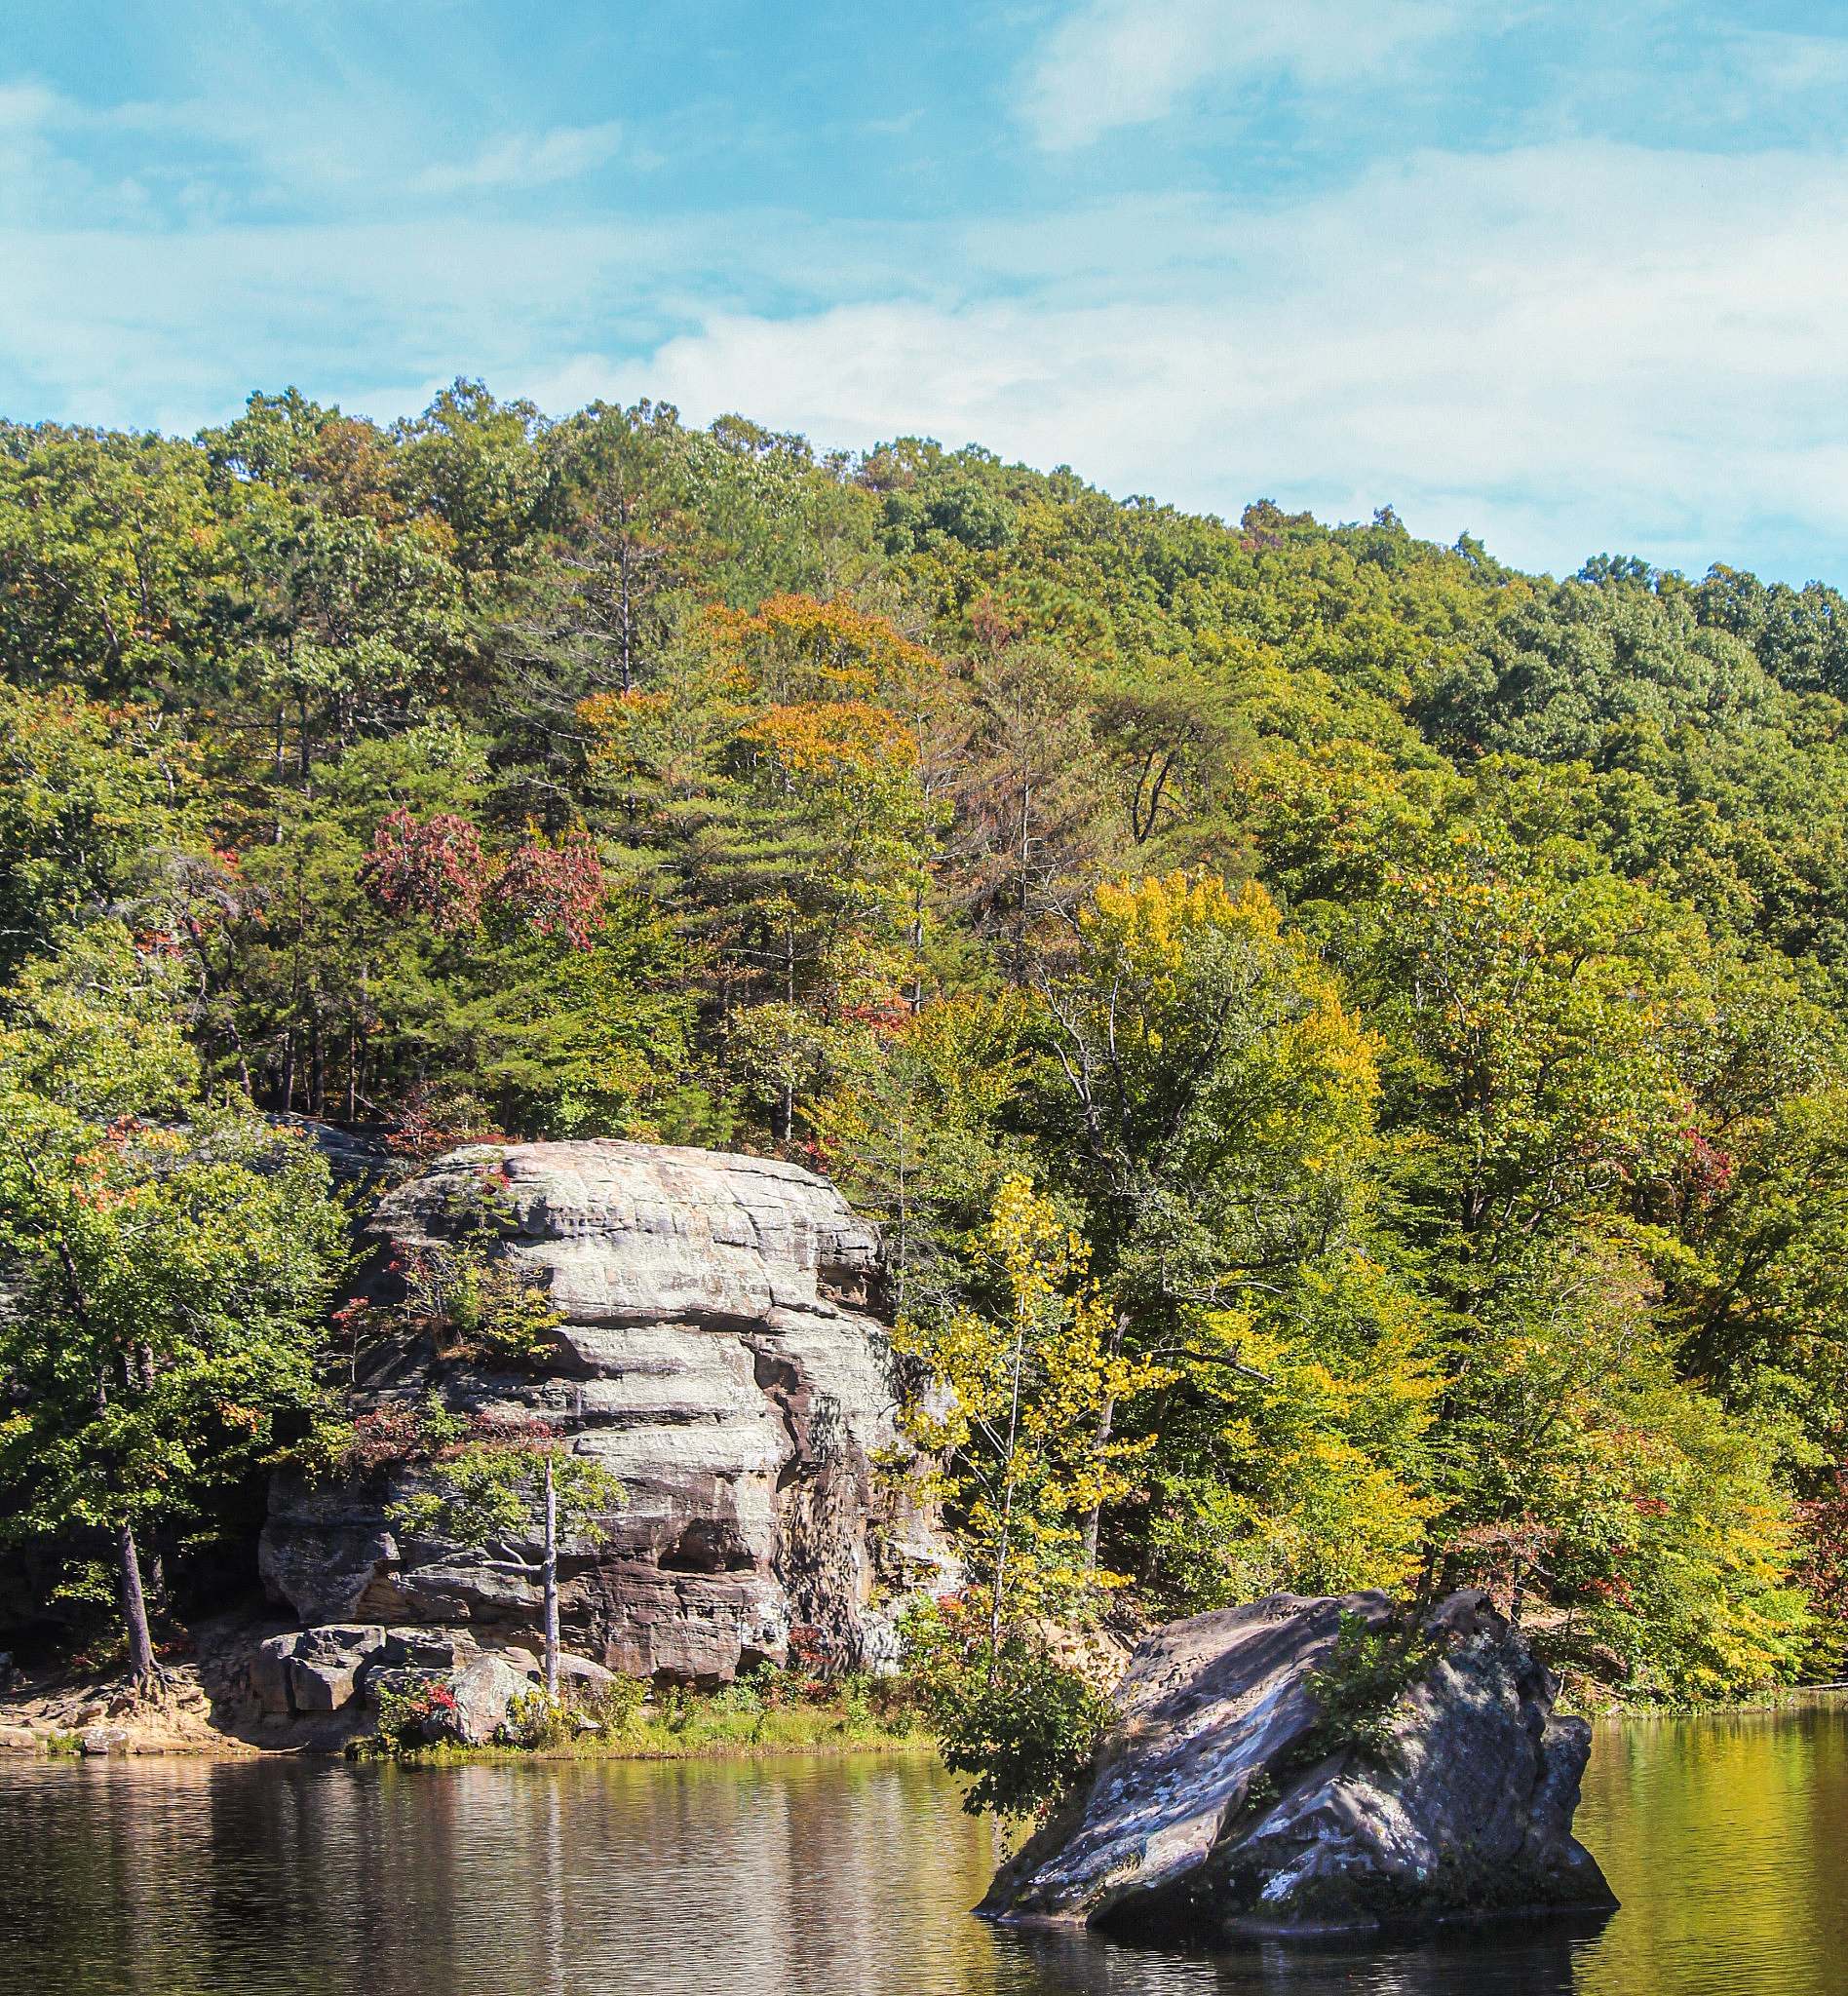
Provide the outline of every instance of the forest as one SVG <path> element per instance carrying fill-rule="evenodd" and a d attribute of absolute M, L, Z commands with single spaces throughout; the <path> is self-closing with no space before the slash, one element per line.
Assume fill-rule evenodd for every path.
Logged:
<path fill-rule="evenodd" d="M 1258 499 L 1233 523 L 915 439 L 835 455 L 732 416 L 700 430 L 648 402 L 551 418 L 460 380 L 417 417 L 381 427 L 288 390 L 191 439 L 0 422 L 0 1505 L 28 1587 L 79 1628 L 135 1590 L 205 1588 L 248 1536 L 262 1471 L 334 1445 L 348 1216 L 311 1128 L 358 1132 L 408 1166 L 471 1138 L 614 1135 L 779 1155 L 827 1172 L 886 1231 L 888 1314 L 920 1390 L 911 1420 L 966 1539 L 990 1664 L 1045 1619 L 1164 1619 L 1270 1593 L 1483 1586 L 1594 1695 L 1671 1704 L 1836 1676 L 1848 1654 L 1848 598 L 1718 566 L 1697 580 L 1606 555 L 1561 582 L 1413 538 L 1391 511 L 1335 527 Z"/>

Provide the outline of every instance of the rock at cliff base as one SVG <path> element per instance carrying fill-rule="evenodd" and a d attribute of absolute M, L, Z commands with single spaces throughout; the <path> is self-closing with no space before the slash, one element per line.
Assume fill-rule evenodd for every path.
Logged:
<path fill-rule="evenodd" d="M 492 1744 L 508 1722 L 513 1701 L 531 1690 L 527 1678 L 496 1654 L 484 1654 L 476 1658 L 450 1681 L 455 1705 L 439 1721 L 440 1736 L 477 1746 Z"/>
<path fill-rule="evenodd" d="M 1090 1783 L 998 1874 L 980 1910 L 995 1918 L 1079 1920 L 1127 1938 L 1176 1943 L 1377 1931 L 1498 1913 L 1608 1912 L 1616 1902 L 1595 1861 L 1570 1833 L 1591 1734 L 1584 1720 L 1554 1715 L 1555 1684 L 1521 1633 L 1475 1593 L 1449 1596 L 1414 1633 L 1407 1680 L 1392 1689 L 1359 1741 L 1323 1704 L 1341 1633 L 1391 1630 L 1396 1614 L 1384 1595 L 1366 1593 L 1332 1599 L 1283 1595 L 1167 1626 L 1138 1647 L 1116 1697 L 1122 1717 L 1103 1743 Z"/>

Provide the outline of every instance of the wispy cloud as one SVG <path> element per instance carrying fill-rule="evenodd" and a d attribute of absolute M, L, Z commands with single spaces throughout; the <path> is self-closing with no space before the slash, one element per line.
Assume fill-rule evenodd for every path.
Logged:
<path fill-rule="evenodd" d="M 500 188 L 533 188 L 574 180 L 607 163 L 618 152 L 623 134 L 620 123 L 611 122 L 583 127 L 563 127 L 536 134 L 516 134 L 492 142 L 468 161 L 429 165 L 413 176 L 410 184 L 414 192 L 436 196 L 465 191 Z"/>
<path fill-rule="evenodd" d="M 1050 151 L 1081 147 L 1114 130 L 1156 122 L 1207 88 L 1288 81 L 1309 88 L 1378 78 L 1383 68 L 1451 29 L 1459 12 L 1449 0 L 1085 0 L 1053 32 L 1028 69 L 1020 112 L 1036 142 Z"/>
<path fill-rule="evenodd" d="M 228 101 L 196 96 L 90 105 L 28 78 L 0 83 L 0 212 L 91 222 L 154 206 L 149 194 L 159 192 L 176 219 L 187 220 L 205 209 L 261 211 L 302 202 L 335 203 L 347 212 L 391 213 L 402 191 L 434 201 L 474 193 L 526 190 L 577 181 L 608 163 L 624 147 L 625 130 L 618 121 L 504 134 L 469 150 L 443 147 L 443 134 L 420 134 L 397 106 L 323 95 L 282 104 L 243 96 Z M 106 156 L 129 160 L 135 170 L 120 176 L 98 173 L 96 163 Z"/>
<path fill-rule="evenodd" d="M 1848 311 L 1848 171 L 1790 154 L 1739 160 L 1564 143 L 1475 158 L 1431 153 L 1256 221 L 1130 204 L 1077 220 L 1072 239 L 1165 245 L 1134 262 L 1134 304 L 1054 277 L 1027 298 L 854 303 L 784 319 L 725 313 L 636 361 L 597 366 L 580 353 L 567 374 L 572 395 L 658 393 L 704 418 L 744 402 L 754 415 L 841 443 L 907 428 L 1045 464 L 1068 459 L 1109 484 L 1227 511 L 1261 493 L 1352 518 L 1392 501 L 1418 529 L 1449 539 L 1467 526 L 1510 557 L 1561 569 L 1607 546 L 1696 568 L 1749 545 L 1830 545 L 1848 504 L 1848 363 L 1834 330 Z M 1003 259 L 1008 244 L 991 235 L 983 253 Z M 1214 262 L 1237 239 L 1238 266 Z"/>
<path fill-rule="evenodd" d="M 1848 37 L 1746 29 L 1727 37 L 1726 52 L 1742 85 L 1791 94 L 1836 91 L 1848 83 Z"/>

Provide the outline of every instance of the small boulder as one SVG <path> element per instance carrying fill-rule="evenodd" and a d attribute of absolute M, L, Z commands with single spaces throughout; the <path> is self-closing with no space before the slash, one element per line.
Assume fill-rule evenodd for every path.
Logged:
<path fill-rule="evenodd" d="M 616 1673 L 593 1660 L 561 1651 L 558 1660 L 558 1690 L 561 1697 L 569 1698 L 599 1690 L 615 1681 Z M 528 1648 L 510 1646 L 490 1652 L 526 1677 L 530 1684 L 542 1685 L 545 1677 L 544 1661 Z"/>
<path fill-rule="evenodd" d="M 1610 1910 L 1616 1903 L 1594 1859 L 1569 1833 L 1591 1738 L 1584 1720 L 1554 1716 L 1556 1686 L 1518 1630 L 1475 1593 L 1449 1596 L 1405 1644 L 1405 1675 L 1384 1677 L 1367 1726 L 1337 1725 L 1319 1698 L 1343 1627 L 1374 1633 L 1403 1627 L 1384 1594 L 1320 1598 L 1283 1595 L 1167 1626 L 1138 1647 L 1116 1696 L 1121 1718 L 1101 1746 L 1093 1779 L 999 1873 L 980 1910 L 996 1918 L 1079 1920 L 1126 1938 L 1183 1944 L 1413 1927 L 1492 1913 Z"/>
<path fill-rule="evenodd" d="M 84 1729 L 79 1736 L 79 1750 L 84 1757 L 99 1757 L 129 1752 L 132 1738 L 127 1728 L 93 1725 Z"/>
<path fill-rule="evenodd" d="M 248 1674 L 250 1693 L 259 1711 L 265 1714 L 287 1716 L 293 1709 L 290 1698 L 289 1677 L 297 1635 L 290 1633 L 266 1638 L 250 1653 Z"/>
<path fill-rule="evenodd" d="M 567 1696 L 599 1690 L 615 1682 L 615 1672 L 592 1660 L 561 1652 L 558 1660 L 558 1670 L 560 1695 Z"/>
<path fill-rule="evenodd" d="M 386 1631 L 376 1625 L 324 1625 L 268 1638 L 251 1651 L 248 1671 L 249 1692 L 259 1712 L 274 1717 L 327 1714 L 351 1703 L 368 1662 L 382 1653 Z"/>
<path fill-rule="evenodd" d="M 483 1746 L 491 1744 L 507 1723 L 513 1700 L 530 1690 L 526 1678 L 498 1656 L 490 1653 L 478 1656 L 452 1679 L 453 1710 L 443 1715 L 441 1725 L 442 1737 L 453 1739 L 466 1746 Z"/>
<path fill-rule="evenodd" d="M 311 1661 L 298 1656 L 290 1660 L 289 1668 L 289 1694 L 293 1709 L 300 1713 L 325 1713 L 338 1709 L 351 1701 L 356 1691 L 358 1671 L 357 1665 Z"/>

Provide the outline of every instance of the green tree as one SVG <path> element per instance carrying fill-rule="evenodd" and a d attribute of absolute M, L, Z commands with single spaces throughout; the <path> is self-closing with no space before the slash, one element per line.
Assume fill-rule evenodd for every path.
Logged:
<path fill-rule="evenodd" d="M 995 1297 L 992 1313 L 965 1305 L 938 1324 L 901 1325 L 898 1346 L 927 1366 L 933 1389 L 913 1401 L 907 1418 L 913 1439 L 940 1460 L 936 1487 L 951 1504 L 975 1587 L 982 1601 L 990 1677 L 1000 1670 L 1005 1633 L 1063 1608 L 1103 1579 L 1083 1558 L 1083 1520 L 1104 1500 L 1126 1489 L 1125 1464 L 1140 1449 L 1109 1439 L 1100 1412 L 1161 1383 L 1161 1369 L 1112 1352 L 1105 1305 L 1088 1274 L 1088 1249 L 1024 1177 L 1012 1174 L 1003 1181 L 975 1251 Z"/>
<path fill-rule="evenodd" d="M 1254 885 L 1235 896 L 1216 878 L 1178 874 L 1136 883 L 1106 883 L 1078 920 L 1069 949 L 1043 962 L 1036 981 L 1045 1012 L 1035 1112 L 1043 1135 L 1084 1203 L 1113 1318 L 1107 1345 L 1152 1357 L 1174 1343 L 1187 1319 L 1254 1294 L 1281 1292 L 1299 1264 L 1335 1247 L 1360 1217 L 1367 1193 L 1376 1079 L 1371 1045 L 1300 941 L 1285 934 L 1274 902 Z M 1116 1410 L 1106 1398 L 1099 1414 L 1103 1439 L 1111 1435 Z M 1089 1551 L 1095 1557 L 1101 1515 L 1088 1524 Z"/>
<path fill-rule="evenodd" d="M 197 1516 L 211 1495 L 265 1460 L 313 1408 L 325 1309 L 345 1243 L 344 1215 L 329 1197 L 326 1165 L 297 1135 L 271 1128 L 242 1098 L 203 1094 L 196 1059 L 166 1013 L 160 974 L 118 936 L 89 942 L 17 992 L 0 1038 L 0 1250 L 9 1294 L 0 1321 L 0 1367 L 10 1410 L 0 1427 L 0 1481 L 9 1490 L 12 1530 L 96 1536 L 110 1546 L 135 1679 L 146 1685 L 157 1676 L 142 1578 L 139 1536 Z"/>

